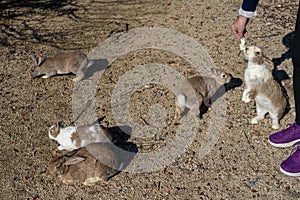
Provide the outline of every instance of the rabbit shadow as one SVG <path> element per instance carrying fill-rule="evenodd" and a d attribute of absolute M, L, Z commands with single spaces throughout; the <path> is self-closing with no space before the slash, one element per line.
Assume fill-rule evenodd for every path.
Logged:
<path fill-rule="evenodd" d="M 232 77 L 230 81 L 230 82 L 220 86 L 210 99 L 208 105 L 203 102 L 202 103 L 200 106 L 199 111 L 200 109 L 200 120 L 203 116 L 203 115 L 207 113 L 209 109 L 212 105 L 215 102 L 227 92 L 230 90 L 235 89 L 233 88 L 239 87 L 241 86 L 243 82 L 240 78 Z M 186 106 L 185 108 L 181 116 L 182 116 L 186 115 L 189 111 L 189 110 Z"/>
<path fill-rule="evenodd" d="M 84 71 L 84 76 L 82 80 L 88 79 L 93 76 L 94 76 L 95 73 L 101 71 L 105 70 L 107 67 L 108 69 L 109 63 L 107 59 L 92 59 L 88 61 L 88 63 L 87 67 Z"/>
<path fill-rule="evenodd" d="M 200 119 L 205 114 L 214 102 L 215 102 L 226 93 L 231 90 L 237 87 L 239 87 L 241 86 L 243 82 L 240 78 L 232 77 L 229 83 L 226 83 L 218 88 L 216 92 L 212 96 L 208 105 L 205 105 L 203 101 L 200 107 Z"/>
<path fill-rule="evenodd" d="M 294 38 L 294 36 L 295 32 L 291 32 L 289 33 L 283 37 L 282 41 L 283 45 L 287 48 L 287 51 L 282 54 L 281 55 L 280 57 L 276 58 L 272 58 L 271 60 L 273 64 L 272 74 L 275 80 L 281 85 L 281 81 L 286 79 L 290 79 L 289 75 L 283 70 L 279 70 L 278 67 L 280 65 L 286 60 L 291 59 L 292 57 L 291 51 L 292 49 L 292 45 Z"/>
<path fill-rule="evenodd" d="M 118 144 L 130 143 L 132 143 L 127 141 L 130 139 L 132 131 L 132 129 L 131 127 L 126 125 L 121 125 L 123 126 L 117 126 L 107 127 L 108 132 L 110 132 L 111 133 L 113 137 L 112 139 L 113 143 L 117 145 L 118 147 Z M 92 124 L 101 124 L 105 118 L 106 117 L 101 117 L 103 118 L 99 118 Z M 130 148 L 130 152 L 134 152 L 137 153 L 137 148 Z"/>

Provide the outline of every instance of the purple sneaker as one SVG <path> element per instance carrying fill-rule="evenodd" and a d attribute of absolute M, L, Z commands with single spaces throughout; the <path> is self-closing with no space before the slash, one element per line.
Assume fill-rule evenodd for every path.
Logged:
<path fill-rule="evenodd" d="M 300 176 L 300 146 L 297 146 L 297 148 L 295 152 L 285 160 L 281 163 L 280 167 L 280 171 L 285 174 L 289 176 L 292 176 L 297 177 L 295 176 Z"/>
<path fill-rule="evenodd" d="M 299 142 L 300 142 L 300 127 L 298 124 L 294 123 L 295 124 L 290 125 L 290 127 L 286 129 L 280 131 L 270 135 L 269 138 L 269 143 L 274 146 L 277 147 L 285 148 L 286 147 L 290 147 L 294 145 Z"/>

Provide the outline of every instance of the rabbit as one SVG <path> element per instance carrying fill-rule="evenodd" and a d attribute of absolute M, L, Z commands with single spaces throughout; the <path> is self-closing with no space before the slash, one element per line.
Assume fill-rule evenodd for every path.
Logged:
<path fill-rule="evenodd" d="M 242 99 L 243 102 L 248 103 L 253 99 L 256 104 L 256 110 L 257 116 L 251 120 L 251 124 L 257 124 L 260 120 L 264 119 L 268 112 L 272 120 L 272 129 L 279 129 L 280 127 L 279 120 L 282 118 L 287 106 L 287 100 L 283 92 L 282 88 L 273 77 L 271 71 L 268 67 L 264 60 L 265 56 L 260 48 L 256 46 L 248 46 L 244 52 L 245 58 L 248 62 L 247 67 L 245 71 L 244 77 L 245 81 L 245 88 L 243 92 Z"/>
<path fill-rule="evenodd" d="M 282 80 L 281 83 L 285 90 L 288 97 L 289 102 L 289 106 L 290 108 L 294 108 L 295 106 L 294 93 L 293 84 L 293 80 L 291 79 L 284 79 L 286 80 Z"/>
<path fill-rule="evenodd" d="M 74 73 L 77 77 L 72 80 L 75 81 L 81 81 L 84 76 L 84 69 L 86 69 L 89 65 L 89 61 L 86 55 L 85 55 L 81 52 L 78 50 L 68 50 L 56 54 L 56 55 L 47 58 L 43 60 L 39 57 L 36 56 L 34 52 L 31 52 L 31 57 L 34 61 L 34 65 L 29 68 L 29 75 L 31 79 L 41 76 L 43 77 L 41 78 L 48 78 L 55 75 L 60 75 L 65 74 Z"/>
<path fill-rule="evenodd" d="M 124 155 L 120 154 L 117 148 L 114 144 L 107 142 L 103 143 L 93 143 L 89 144 L 85 147 L 79 148 L 53 159 L 49 164 L 46 174 L 49 177 L 53 177 L 61 179 L 63 183 L 68 184 L 82 183 L 87 186 L 90 186 L 98 182 L 103 181 L 108 181 L 112 177 L 124 169 L 126 158 L 124 158 Z"/>
<path fill-rule="evenodd" d="M 55 123 L 55 124 L 50 127 L 48 131 L 49 138 L 57 141 L 60 145 L 58 148 L 60 150 L 68 150 L 70 151 L 88 145 L 89 143 L 98 142 L 106 142 L 113 141 L 113 134 L 106 129 L 106 128 L 101 125 L 96 123 L 84 125 L 76 127 L 76 126 L 61 127 L 63 120 L 62 116 L 59 116 L 59 117 Z"/>
<path fill-rule="evenodd" d="M 200 107 L 203 102 L 205 106 L 209 106 L 212 97 L 216 92 L 219 88 L 225 84 L 230 82 L 232 78 L 232 75 L 228 73 L 221 69 L 211 68 L 212 76 L 210 77 L 204 77 L 200 75 L 196 75 L 189 77 L 186 81 L 182 82 L 176 95 L 176 99 L 175 104 L 176 104 L 175 119 L 180 119 L 181 113 L 184 111 L 185 107 L 189 108 L 191 113 L 196 121 L 200 121 Z M 189 85 L 193 88 L 194 92 L 188 90 Z M 195 91 L 196 99 L 192 98 L 194 93 Z"/>

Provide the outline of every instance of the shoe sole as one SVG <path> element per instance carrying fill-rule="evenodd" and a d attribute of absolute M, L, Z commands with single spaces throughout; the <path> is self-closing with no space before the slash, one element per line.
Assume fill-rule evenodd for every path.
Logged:
<path fill-rule="evenodd" d="M 292 141 L 288 143 L 274 143 L 268 139 L 268 141 L 271 145 L 276 147 L 283 148 L 291 147 L 300 142 L 300 139 Z"/>
<path fill-rule="evenodd" d="M 300 176 L 300 172 L 296 173 L 294 173 L 288 172 L 283 169 L 280 167 L 280 171 L 286 175 L 293 177 L 299 177 Z"/>

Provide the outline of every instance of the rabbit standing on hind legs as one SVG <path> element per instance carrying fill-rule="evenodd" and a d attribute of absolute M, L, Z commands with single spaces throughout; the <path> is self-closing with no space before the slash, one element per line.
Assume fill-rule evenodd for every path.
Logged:
<path fill-rule="evenodd" d="M 245 58 L 248 62 L 244 77 L 245 81 L 245 88 L 243 92 L 242 99 L 243 102 L 248 103 L 253 99 L 254 101 L 255 99 L 257 116 L 251 120 L 251 124 L 257 124 L 260 120 L 264 119 L 268 112 L 272 120 L 272 128 L 276 129 L 280 128 L 279 121 L 283 115 L 287 106 L 287 100 L 280 85 L 275 81 L 270 70 L 267 65 L 264 61 L 264 56 L 260 48 L 255 46 L 246 47 L 244 52 Z"/>

